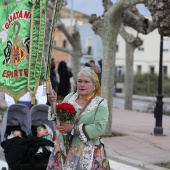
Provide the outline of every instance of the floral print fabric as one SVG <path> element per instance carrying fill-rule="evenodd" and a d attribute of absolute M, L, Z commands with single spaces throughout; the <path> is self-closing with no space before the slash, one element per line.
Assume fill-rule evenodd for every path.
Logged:
<path fill-rule="evenodd" d="M 104 148 L 104 145 L 102 144 L 95 146 L 90 145 L 86 145 L 82 142 L 79 142 L 81 143 L 77 146 L 74 146 L 69 149 L 68 155 L 65 163 L 63 165 L 63 160 L 61 155 L 60 152 L 59 143 L 56 144 L 54 148 L 52 153 L 51 153 L 47 167 L 47 170 L 110 170 L 110 167 L 109 162 L 107 157 L 106 152 Z"/>
<path fill-rule="evenodd" d="M 106 152 L 104 148 L 104 145 L 103 144 L 99 144 L 101 145 L 95 146 L 94 150 L 93 161 L 92 166 L 92 170 L 110 170 L 110 167 L 109 162 L 107 157 Z"/>
<path fill-rule="evenodd" d="M 62 156 L 60 150 L 60 141 L 56 141 L 58 140 L 54 141 L 56 142 L 56 144 L 53 149 L 50 155 L 46 170 L 62 170 Z"/>
<path fill-rule="evenodd" d="M 106 152 L 104 148 L 104 145 L 102 144 L 96 146 L 92 146 L 91 144 L 91 148 L 87 145 L 86 145 L 82 142 L 81 141 L 80 145 L 71 147 L 68 154 L 67 159 L 65 166 L 65 170 L 71 169 L 76 170 L 110 170 L 110 167 L 109 162 L 107 158 Z"/>

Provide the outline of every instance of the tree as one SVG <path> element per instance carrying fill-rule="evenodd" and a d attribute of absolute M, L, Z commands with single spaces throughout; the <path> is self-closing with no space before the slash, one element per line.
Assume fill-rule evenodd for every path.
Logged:
<path fill-rule="evenodd" d="M 58 19 L 57 22 L 56 27 L 62 31 L 64 33 L 72 47 L 72 49 L 68 49 L 60 47 L 53 46 L 53 49 L 62 51 L 71 55 L 73 59 L 74 71 L 73 69 L 74 80 L 76 83 L 77 78 L 76 76 L 78 73 L 80 69 L 80 58 L 82 55 L 82 50 L 80 38 L 80 35 L 75 25 L 72 35 L 68 32 L 64 24 L 58 21 L 60 20 L 57 18 Z M 49 35 L 49 31 L 51 20 L 51 16 L 53 11 L 54 1 L 55 0 L 50 0 L 48 4 L 47 2 L 47 13 L 46 30 L 45 40 L 46 44 L 45 47 L 46 47 L 44 51 L 48 51 L 46 49 L 48 45 Z M 65 5 L 65 0 L 63 0 L 63 5 Z"/>
<path fill-rule="evenodd" d="M 129 13 L 130 14 L 126 16 L 135 16 L 133 17 L 129 17 L 130 20 L 128 20 L 125 16 L 126 20 L 124 20 L 124 25 L 122 24 L 121 28 L 119 33 L 124 39 L 126 43 L 126 62 L 125 81 L 124 85 L 125 89 L 125 103 L 124 108 L 130 110 L 132 110 L 133 92 L 133 65 L 134 51 L 137 47 L 141 46 L 143 42 L 142 41 L 138 36 L 138 34 L 137 35 L 136 38 L 134 35 L 130 34 L 126 31 L 124 26 L 125 24 L 131 27 L 137 31 L 137 34 L 140 29 L 147 31 L 144 33 L 147 34 L 148 34 L 156 28 L 156 25 L 150 22 L 149 21 L 149 20 L 145 18 L 141 15 L 136 7 L 137 6 L 132 6 L 128 12 Z M 150 26 L 150 28 L 148 29 L 146 24 L 151 25 Z M 124 17 L 127 13 L 127 12 L 124 12 Z M 143 27 L 144 26 L 147 28 L 143 29 Z M 141 23 L 145 23 L 145 24 L 141 24 Z M 141 32 L 143 33 L 142 30 Z M 144 22 L 141 22 L 142 21 Z"/>
<path fill-rule="evenodd" d="M 133 65 L 134 51 L 135 49 L 143 44 L 143 42 L 138 36 L 137 34 L 136 38 L 134 35 L 128 33 L 125 29 L 123 25 L 123 23 L 120 29 L 120 34 L 124 39 L 126 43 L 126 63 L 125 80 L 124 86 L 125 92 L 125 103 L 124 108 L 128 110 L 132 110 L 133 92 Z"/>
<path fill-rule="evenodd" d="M 71 55 L 73 59 L 74 71 L 73 69 L 74 80 L 76 83 L 77 79 L 77 75 L 80 69 L 80 58 L 82 55 L 82 51 L 81 53 L 82 48 L 81 46 L 80 35 L 78 31 L 76 30 L 76 26 L 74 27 L 74 31 L 71 36 L 65 27 L 66 26 L 62 23 L 59 23 L 57 26 L 57 28 L 61 30 L 65 35 L 70 43 L 72 47 L 72 49 L 71 50 L 59 47 L 53 47 L 53 49 L 59 50 L 67 53 Z"/>
<path fill-rule="evenodd" d="M 147 1 L 143 0 L 121 0 L 118 2 L 114 4 L 109 0 L 103 0 L 104 13 L 102 17 L 97 17 L 95 14 L 91 15 L 90 22 L 95 33 L 101 36 L 101 37 L 103 44 L 103 56 L 102 85 L 102 96 L 108 100 L 109 110 L 110 114 L 108 124 L 105 133 L 105 135 L 111 135 L 112 116 L 112 112 L 113 100 L 112 93 L 110 93 L 110 89 L 112 89 L 114 84 L 114 78 L 116 46 L 117 35 L 118 35 L 120 27 L 123 22 L 137 30 L 142 33 L 145 34 L 150 31 L 148 30 L 152 28 L 153 24 L 152 24 L 146 19 L 140 15 L 136 15 L 130 11 L 128 11 L 128 9 L 138 3 L 144 3 Z"/>
<path fill-rule="evenodd" d="M 154 0 L 147 0 L 146 3 L 146 5 L 150 11 L 152 16 L 153 22 L 155 22 L 158 28 L 159 33 L 164 36 L 170 36 L 170 28 L 169 30 L 170 26 L 170 0 L 158 0 L 160 1 Z"/>
<path fill-rule="evenodd" d="M 130 14 L 126 16 L 133 16 L 134 14 L 134 17 L 129 17 L 130 20 L 129 21 L 125 16 L 126 20 L 124 20 L 124 24 L 123 26 L 123 23 L 120 29 L 120 34 L 124 39 L 126 43 L 126 62 L 125 81 L 124 85 L 125 89 L 125 103 L 124 108 L 128 110 L 132 110 L 133 92 L 133 65 L 134 51 L 137 47 L 141 46 L 143 42 L 142 41 L 138 36 L 138 31 L 141 29 L 146 31 L 145 34 L 149 34 L 151 32 L 156 28 L 156 24 L 153 23 L 146 19 L 141 15 L 136 7 L 137 6 L 132 6 L 128 12 L 129 13 Z M 125 25 L 125 24 L 131 27 L 137 31 L 137 35 L 135 38 L 134 35 L 130 34 L 126 31 L 124 25 Z M 124 12 L 124 17 L 127 13 L 127 12 Z M 144 29 L 143 29 L 143 25 L 146 28 Z M 149 28 L 146 27 L 148 24 Z M 146 24 L 141 24 L 141 23 L 145 23 Z M 141 32 L 143 33 L 142 30 Z M 144 22 L 141 22 L 142 21 Z"/>
<path fill-rule="evenodd" d="M 102 78 L 103 76 L 102 83 L 102 96 L 108 100 L 110 116 L 107 128 L 105 134 L 107 135 L 111 135 L 112 113 L 112 99 L 113 101 L 112 94 L 109 90 L 113 88 L 114 76 L 116 45 L 117 36 L 119 32 L 120 27 L 122 23 L 131 27 L 138 31 L 140 33 L 146 34 L 148 33 L 156 27 L 156 25 L 151 23 L 145 18 L 141 15 L 133 8 L 135 4 L 140 3 L 146 3 L 146 6 L 149 0 L 118 0 L 120 1 L 114 4 L 109 0 L 103 0 L 103 2 L 104 12 L 102 17 L 97 17 L 94 13 L 91 17 L 90 22 L 95 33 L 101 36 L 103 43 L 103 65 Z"/>

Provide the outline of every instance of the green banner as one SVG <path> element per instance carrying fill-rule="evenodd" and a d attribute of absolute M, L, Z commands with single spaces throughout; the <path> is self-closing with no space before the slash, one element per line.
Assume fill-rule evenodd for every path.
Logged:
<path fill-rule="evenodd" d="M 17 2 L 13 2 L 12 0 L 6 5 L 0 5 L 0 17 L 1 15 L 0 24 L 0 77 L 1 75 L 0 82 L 0 91 L 2 91 L 12 96 L 16 101 L 24 94 L 28 91 L 27 88 L 28 70 L 29 54 L 30 32 L 30 24 L 31 12 L 30 0 L 25 0 Z"/>
<path fill-rule="evenodd" d="M 33 105 L 35 102 L 35 96 L 38 86 L 43 83 L 45 76 L 45 72 L 44 53 L 44 42 L 45 32 L 46 12 L 46 0 L 37 0 L 32 3 L 31 14 L 31 20 L 30 39 L 30 46 L 29 59 L 28 78 L 28 88 L 31 94 L 32 98 L 31 102 L 32 102 Z"/>
<path fill-rule="evenodd" d="M 20 1 L 12 0 L 7 0 L 7 4 L 4 4 L 4 1 L 0 1 L 0 14 L 1 18 L 0 23 L 0 67 L 0 90 L 8 94 L 13 97 L 16 102 L 19 98 L 27 92 L 29 91 L 31 95 L 31 101 L 33 105 L 35 102 L 35 96 L 37 89 L 39 85 L 46 81 L 47 87 L 50 87 L 50 72 L 45 65 L 49 67 L 51 54 L 51 50 L 49 50 L 49 55 L 44 60 L 44 40 L 45 34 L 46 12 L 46 0 L 18 0 Z M 54 14 L 58 16 L 59 11 L 62 5 L 62 0 L 55 0 Z M 50 29 L 52 33 L 54 32 L 53 25 Z M 52 43 L 49 43 L 49 49 L 53 48 L 52 47 Z M 53 20 L 55 21 L 55 16 Z"/>

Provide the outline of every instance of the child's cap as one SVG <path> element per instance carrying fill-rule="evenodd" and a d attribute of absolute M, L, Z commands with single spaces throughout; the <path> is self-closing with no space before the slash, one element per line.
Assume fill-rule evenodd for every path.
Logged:
<path fill-rule="evenodd" d="M 46 128 L 49 134 L 50 133 L 52 136 L 53 138 L 53 132 L 51 128 L 46 124 L 43 124 Z"/>

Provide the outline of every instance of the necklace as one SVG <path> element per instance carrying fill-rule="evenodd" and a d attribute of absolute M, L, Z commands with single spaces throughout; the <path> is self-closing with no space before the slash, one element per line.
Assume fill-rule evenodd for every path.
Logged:
<path fill-rule="evenodd" d="M 84 97 L 86 96 L 83 96 L 79 95 L 80 98 L 86 101 L 87 101 L 95 94 L 93 94 L 89 96 Z"/>

